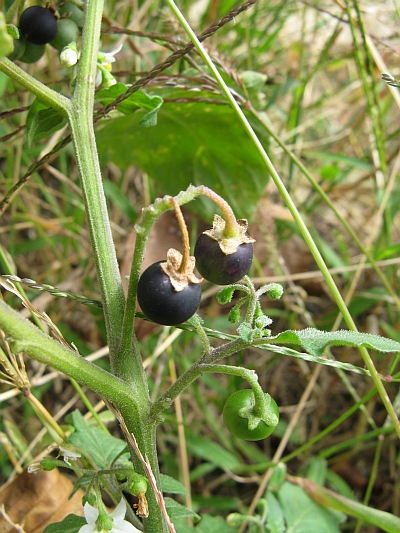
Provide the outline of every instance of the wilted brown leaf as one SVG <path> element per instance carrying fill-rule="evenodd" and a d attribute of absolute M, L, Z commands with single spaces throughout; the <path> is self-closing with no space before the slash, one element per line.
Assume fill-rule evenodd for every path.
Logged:
<path fill-rule="evenodd" d="M 83 515 L 82 499 L 83 491 L 78 491 L 69 501 L 68 498 L 74 486 L 70 480 L 56 469 L 49 472 L 40 470 L 35 474 L 29 474 L 26 470 L 0 493 L 0 504 L 4 505 L 8 518 L 15 524 L 21 525 L 26 533 L 42 533 L 45 527 L 51 523 L 61 521 L 69 514 Z M 4 517 L 0 515 L 0 533 L 15 533 L 16 529 Z"/>

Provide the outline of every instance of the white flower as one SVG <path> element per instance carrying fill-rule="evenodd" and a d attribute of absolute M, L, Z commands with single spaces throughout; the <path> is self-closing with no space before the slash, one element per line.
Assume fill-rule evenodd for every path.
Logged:
<path fill-rule="evenodd" d="M 36 474 L 39 470 L 42 470 L 40 463 L 41 462 L 35 462 L 37 463 L 33 463 L 27 467 L 29 468 L 27 469 L 28 473 L 32 474 Z"/>
<path fill-rule="evenodd" d="M 69 67 L 73 66 L 77 63 L 79 56 L 75 45 L 75 48 L 68 46 L 64 48 L 60 54 L 60 60 L 63 65 L 67 67 Z"/>
<path fill-rule="evenodd" d="M 130 523 L 124 520 L 126 512 L 126 501 L 122 498 L 119 504 L 109 516 L 113 521 L 112 529 L 107 531 L 103 530 L 99 533 L 142 533 Z M 99 531 L 96 524 L 99 514 L 99 510 L 87 503 L 84 504 L 84 513 L 87 524 L 81 527 L 78 533 L 98 533 Z"/>
<path fill-rule="evenodd" d="M 76 452 L 71 449 L 61 445 L 51 445 L 47 447 L 47 450 L 51 452 L 52 451 L 56 449 L 60 450 L 56 458 L 63 457 L 64 462 L 68 465 L 71 466 L 71 465 L 70 461 L 74 461 L 82 455 Z"/>
<path fill-rule="evenodd" d="M 96 87 L 103 85 L 106 87 L 109 87 L 117 83 L 117 82 L 111 73 L 112 67 L 112 63 L 116 61 L 115 56 L 122 48 L 122 44 L 113 50 L 109 52 L 103 52 L 99 51 L 97 59 L 98 66 L 96 74 L 96 78 L 95 83 Z"/>
<path fill-rule="evenodd" d="M 71 466 L 70 462 L 71 460 L 73 461 L 82 456 L 78 453 L 73 451 L 60 445 L 59 447 L 60 455 L 62 455 L 65 463 Z"/>
<path fill-rule="evenodd" d="M 116 61 L 115 56 L 118 52 L 119 53 L 122 48 L 122 44 L 121 44 L 113 50 L 109 52 L 103 52 L 99 51 L 98 54 L 98 63 L 109 70 L 111 70 L 110 66 L 111 66 L 112 63 Z"/>

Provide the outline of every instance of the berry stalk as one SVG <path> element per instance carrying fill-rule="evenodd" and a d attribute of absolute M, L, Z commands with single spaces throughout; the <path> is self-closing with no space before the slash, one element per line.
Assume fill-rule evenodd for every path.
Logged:
<path fill-rule="evenodd" d="M 189 236 L 186 224 L 181 210 L 175 198 L 171 198 L 171 202 L 173 206 L 175 213 L 182 235 L 182 247 L 183 245 L 182 254 L 182 260 L 178 270 L 179 273 L 184 274 L 187 270 L 188 265 L 190 256 L 190 245 Z"/>
<path fill-rule="evenodd" d="M 240 233 L 240 231 L 238 223 L 231 207 L 226 200 L 210 189 L 205 186 L 201 188 L 203 195 L 209 198 L 221 209 L 225 223 L 224 236 L 226 238 L 233 238 L 237 237 Z"/>

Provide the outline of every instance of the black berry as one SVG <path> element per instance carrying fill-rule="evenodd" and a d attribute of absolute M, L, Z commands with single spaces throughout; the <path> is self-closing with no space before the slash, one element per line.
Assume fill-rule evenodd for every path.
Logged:
<path fill-rule="evenodd" d="M 27 40 L 30 43 L 38 45 L 43 45 L 48 43 L 56 37 L 57 29 L 57 20 L 52 11 L 48 9 L 38 6 L 31 6 L 21 13 L 19 24 L 19 28 L 21 33 Z"/>
<path fill-rule="evenodd" d="M 170 278 L 165 272 L 161 266 L 162 261 L 151 265 L 144 271 L 139 280 L 137 291 L 137 296 L 140 307 L 149 319 L 156 323 L 164 325 L 176 325 L 184 322 L 193 316 L 199 307 L 201 298 L 201 289 L 199 283 L 188 283 L 183 289 L 178 291 L 172 286 Z"/>
<path fill-rule="evenodd" d="M 198 238 L 195 246 L 194 253 L 196 260 L 196 266 L 199 273 L 207 280 L 217 285 L 226 285 L 237 282 L 247 274 L 252 264 L 253 252 L 253 247 L 251 243 L 240 244 L 235 252 L 227 254 L 222 251 L 218 242 L 205 233 L 203 233 Z"/>

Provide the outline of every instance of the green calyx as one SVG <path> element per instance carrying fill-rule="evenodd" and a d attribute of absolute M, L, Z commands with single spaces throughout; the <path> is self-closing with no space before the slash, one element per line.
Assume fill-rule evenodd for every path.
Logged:
<path fill-rule="evenodd" d="M 264 393 L 262 401 L 258 403 L 254 400 L 254 404 L 247 406 L 242 407 L 238 412 L 240 417 L 248 419 L 248 426 L 249 430 L 254 430 L 262 420 L 266 425 L 274 427 L 278 424 L 278 418 L 276 414 L 271 410 L 271 397 L 268 393 Z"/>
<path fill-rule="evenodd" d="M 102 512 L 99 508 L 99 515 L 96 521 L 96 526 L 98 531 L 102 532 L 103 531 L 111 531 L 113 528 L 113 523 L 114 523 L 113 519 L 104 512 Z"/>

